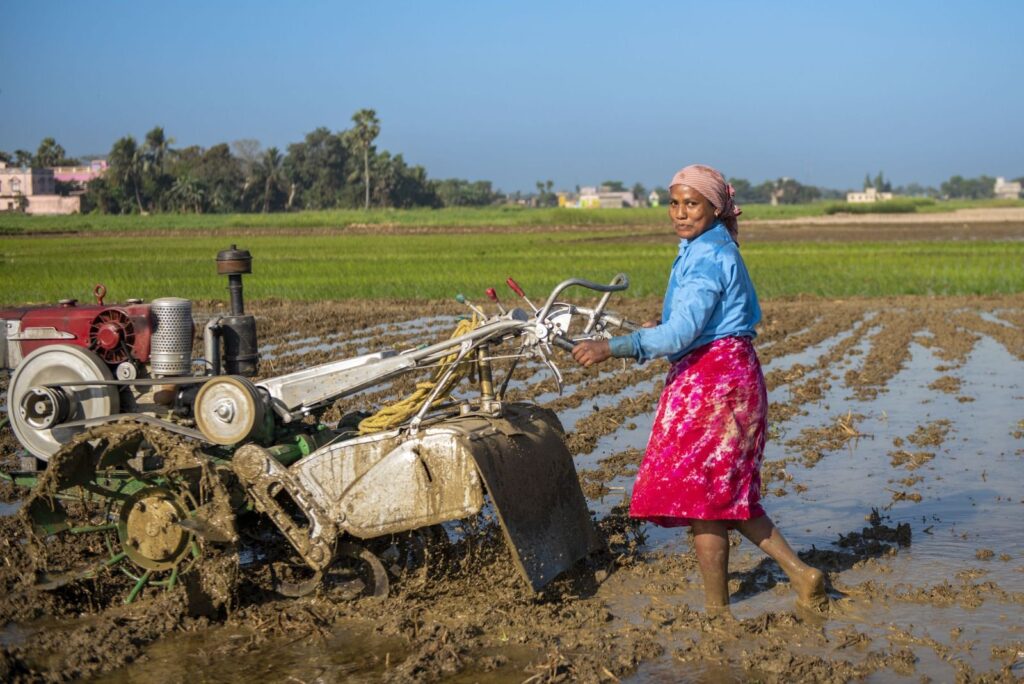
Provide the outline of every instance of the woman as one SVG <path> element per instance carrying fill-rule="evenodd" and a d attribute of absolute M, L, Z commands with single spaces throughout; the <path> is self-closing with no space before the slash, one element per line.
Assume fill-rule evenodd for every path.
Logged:
<path fill-rule="evenodd" d="M 756 293 L 736 244 L 740 209 L 732 202 L 733 189 L 719 172 L 704 165 L 691 165 L 676 173 L 670 184 L 669 215 L 681 244 L 672 267 L 660 321 L 647 322 L 640 331 L 607 340 L 581 342 L 572 350 L 575 360 L 587 367 L 612 357 L 633 358 L 641 361 L 666 356 L 672 365 L 661 396 L 648 446 L 634 486 L 630 515 L 666 527 L 690 525 L 704 585 L 706 606 L 710 613 L 728 611 L 728 530 L 735 528 L 776 561 L 787 574 L 801 604 L 820 609 L 827 606 L 823 574 L 800 560 L 760 505 L 760 471 L 765 441 L 767 394 L 763 374 L 752 342 L 761 314 Z"/>

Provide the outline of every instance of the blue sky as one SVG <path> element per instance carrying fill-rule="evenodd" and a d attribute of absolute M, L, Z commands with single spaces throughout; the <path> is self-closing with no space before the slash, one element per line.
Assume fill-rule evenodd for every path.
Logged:
<path fill-rule="evenodd" d="M 43 136 L 54 136 L 71 154 L 106 153 L 116 138 L 162 125 L 181 147 L 250 138 L 283 149 L 317 126 L 345 129 L 357 108 L 375 108 L 383 126 L 378 145 L 426 167 L 431 178 L 491 179 L 502 190 L 530 190 L 538 179 L 552 179 L 560 189 L 612 179 L 663 186 L 679 166 L 699 161 L 755 182 L 784 175 L 827 187 L 850 188 L 880 169 L 896 183 L 937 184 L 954 174 L 1024 176 L 1024 2 L 647 2 L 309 2 L 55 1 L 9 3 L 0 50 L 0 150 L 35 149 Z"/>

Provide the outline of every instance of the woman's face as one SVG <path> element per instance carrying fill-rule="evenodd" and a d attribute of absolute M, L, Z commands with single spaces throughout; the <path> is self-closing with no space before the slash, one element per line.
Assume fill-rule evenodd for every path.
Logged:
<path fill-rule="evenodd" d="M 675 185 L 670 188 L 669 214 L 678 237 L 689 240 L 696 238 L 713 225 L 717 219 L 714 207 L 704 196 L 689 186 L 683 185 Z"/>

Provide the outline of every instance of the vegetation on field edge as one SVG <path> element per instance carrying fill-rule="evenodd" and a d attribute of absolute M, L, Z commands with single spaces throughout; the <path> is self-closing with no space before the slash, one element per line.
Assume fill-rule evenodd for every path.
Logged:
<path fill-rule="evenodd" d="M 667 221 L 665 208 L 601 209 L 536 208 L 515 206 L 482 207 L 305 211 L 273 214 L 217 214 L 97 215 L 33 216 L 15 213 L 0 213 L 0 235 L 51 233 L 106 233 L 172 230 L 177 231 L 202 231 L 232 229 L 343 229 L 356 226 L 380 226 L 416 228 L 454 227 L 527 227 L 656 225 Z M 1024 200 L 956 200 L 897 199 L 887 202 L 856 204 L 822 202 L 784 205 L 745 205 L 741 220 L 781 220 L 840 213 L 939 212 L 968 208 L 999 207 L 1024 207 Z"/>

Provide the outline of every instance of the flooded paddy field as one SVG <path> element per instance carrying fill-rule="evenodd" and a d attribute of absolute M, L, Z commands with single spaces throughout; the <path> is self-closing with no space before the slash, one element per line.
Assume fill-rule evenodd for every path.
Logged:
<path fill-rule="evenodd" d="M 519 364 L 508 398 L 534 400 L 558 412 L 584 489 L 607 548 L 536 595 L 528 593 L 486 519 L 446 530 L 453 543 L 445 558 L 393 583 L 388 599 L 351 599 L 328 591 L 301 599 L 280 599 L 256 579 L 242 585 L 237 601 L 226 612 L 197 616 L 179 592 L 146 594 L 137 604 L 120 606 L 127 580 L 112 575 L 46 592 L 34 590 L 17 509 L 21 493 L 0 488 L 0 681 L 194 682 L 275 681 L 655 682 L 782 681 L 1021 681 L 1024 670 L 1024 294 L 1011 296 L 767 301 L 756 344 L 770 388 L 770 432 L 763 471 L 764 506 L 806 561 L 827 571 L 831 600 L 827 615 L 798 610 L 783 572 L 746 541 L 733 538 L 730 580 L 733 619 L 706 617 L 695 556 L 687 532 L 634 524 L 624 513 L 633 479 L 644 449 L 667 364 L 613 361 L 586 371 L 557 351 L 565 383 L 561 395 L 540 364 Z M 406 348 L 447 337 L 461 312 L 452 304 L 353 302 L 337 303 L 256 302 L 264 377 L 374 350 Z M 331 415 L 376 408 L 410 392 L 414 377 L 337 402 Z M 637 321 L 653 317 L 659 300 L 620 300 L 614 308 Z M 7 428 L 0 431 L 0 458 L 7 469 L 16 466 L 16 446 Z"/>

